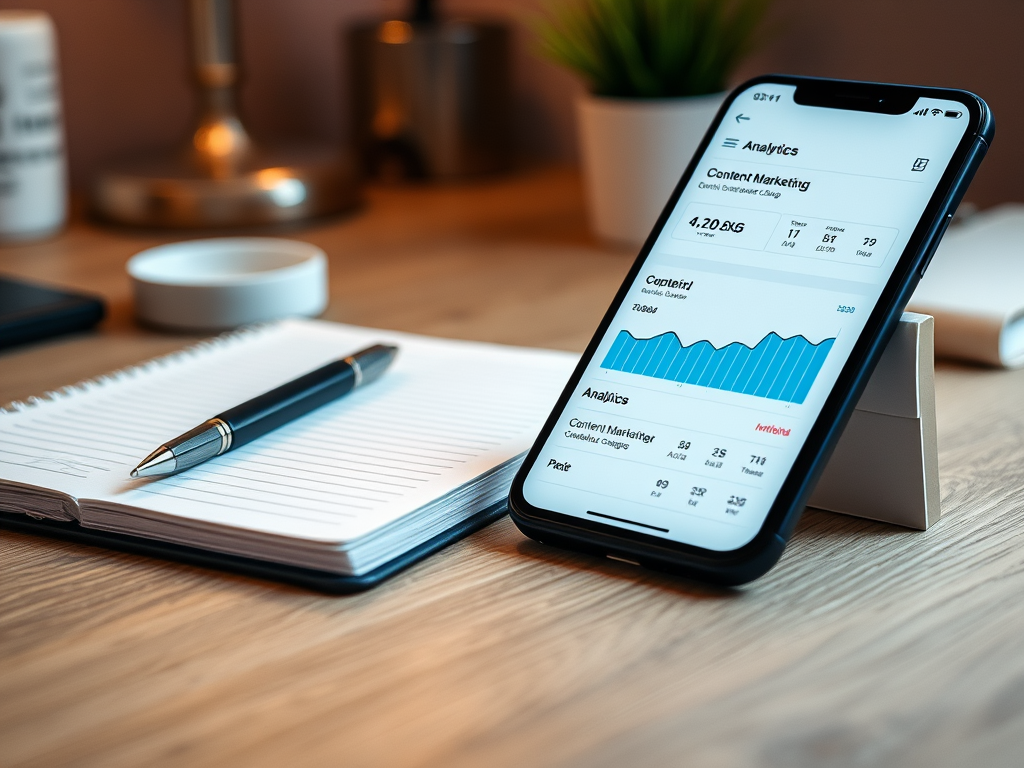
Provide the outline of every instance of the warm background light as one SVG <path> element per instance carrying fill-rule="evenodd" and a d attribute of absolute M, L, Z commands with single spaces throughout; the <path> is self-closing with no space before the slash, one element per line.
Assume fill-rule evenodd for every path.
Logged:
<path fill-rule="evenodd" d="M 980 92 L 997 115 L 998 139 L 972 187 L 970 199 L 982 206 L 1020 197 L 1016 178 L 1024 163 L 1024 144 L 1011 138 L 1024 133 L 1024 104 L 1018 77 L 1024 70 L 1024 49 L 1018 41 L 1024 22 L 1024 5 L 1018 0 L 991 0 L 969 7 L 954 0 L 867 0 L 839 3 L 814 0 L 777 0 L 767 26 L 775 32 L 737 74 L 741 78 L 766 71 L 962 87 Z M 58 28 L 73 184 L 81 189 L 98 166 L 114 157 L 172 144 L 189 134 L 195 100 L 187 80 L 185 4 L 179 0 L 110 0 L 100 3 L 71 0 L 0 0 L 1 8 L 28 7 L 49 11 Z M 340 51 L 341 27 L 359 19 L 404 11 L 407 2 L 360 0 L 327 3 L 321 0 L 245 0 L 239 3 L 240 58 L 243 63 L 242 111 L 253 137 L 274 141 L 304 137 L 339 141 L 347 135 L 345 60 Z M 569 74 L 536 57 L 524 20 L 548 3 L 537 0 L 447 0 L 439 5 L 445 13 L 503 18 L 515 24 L 516 139 L 522 155 L 573 162 L 577 157 L 572 95 L 581 87 Z"/>

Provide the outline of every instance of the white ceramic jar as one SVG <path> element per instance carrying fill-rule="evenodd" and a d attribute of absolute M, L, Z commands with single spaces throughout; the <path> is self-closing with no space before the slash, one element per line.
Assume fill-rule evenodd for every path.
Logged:
<path fill-rule="evenodd" d="M 45 237 L 57 231 L 64 225 L 67 215 L 67 177 L 55 29 L 50 17 L 42 11 L 0 11 L 0 241 L 15 241 Z"/>
<path fill-rule="evenodd" d="M 163 328 L 191 331 L 213 331 L 294 316 L 316 316 L 323 312 L 328 302 L 328 264 L 324 252 L 316 246 L 302 241 L 261 237 L 226 237 L 178 242 L 148 249 L 133 256 L 126 267 L 132 284 L 136 316 L 145 323 Z"/>
<path fill-rule="evenodd" d="M 665 99 L 632 99 L 585 96 L 580 99 L 577 111 L 583 168 L 589 214 L 593 230 L 601 239 L 636 246 L 645 240 L 725 97 L 724 92 L 705 96 Z"/>

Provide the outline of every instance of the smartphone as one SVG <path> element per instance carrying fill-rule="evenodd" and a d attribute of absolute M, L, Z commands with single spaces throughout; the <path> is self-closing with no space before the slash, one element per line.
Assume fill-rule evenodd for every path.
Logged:
<path fill-rule="evenodd" d="M 967 91 L 785 76 L 763 76 L 739 86 L 726 99 L 650 234 L 512 485 L 509 502 L 510 516 L 525 534 L 540 541 L 726 585 L 742 584 L 763 575 L 777 562 L 815 484 L 897 322 L 994 136 L 994 123 L 986 103 Z"/>

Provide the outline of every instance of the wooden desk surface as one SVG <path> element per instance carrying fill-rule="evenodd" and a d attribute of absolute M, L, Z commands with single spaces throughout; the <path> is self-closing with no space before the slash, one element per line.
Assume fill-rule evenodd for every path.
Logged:
<path fill-rule="evenodd" d="M 778 568 L 745 590 L 719 591 L 531 543 L 504 519 L 370 592 L 350 597 L 327 597 L 269 583 L 0 531 L 0 765 L 7 766 L 558 765 L 760 765 L 790 768 L 847 765 L 1020 765 L 1024 751 L 1024 374 L 944 366 L 937 377 L 943 521 L 926 533 L 809 511 Z M 631 260 L 631 254 L 603 249 L 586 237 L 578 180 L 568 171 L 535 171 L 506 180 L 458 187 L 372 190 L 361 213 L 290 233 L 323 246 L 332 259 L 331 319 L 439 335 L 581 350 Z M 57 241 L 0 249 L 0 271 L 93 290 L 108 298 L 112 314 L 99 331 L 0 355 L 0 401 L 23 397 L 173 349 L 188 340 L 135 327 L 123 264 L 134 251 L 179 236 L 109 230 L 79 223 Z"/>

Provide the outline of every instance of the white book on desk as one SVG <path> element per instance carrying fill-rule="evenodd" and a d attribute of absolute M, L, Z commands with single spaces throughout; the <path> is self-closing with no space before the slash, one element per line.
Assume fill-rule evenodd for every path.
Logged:
<path fill-rule="evenodd" d="M 996 366 L 1017 367 L 1024 365 L 1024 204 L 1006 204 L 975 215 L 962 224 L 948 230 L 909 305 L 912 311 L 933 315 L 935 321 L 935 351 L 937 356 L 964 359 Z"/>
<path fill-rule="evenodd" d="M 0 510 L 78 523 L 84 527 L 339 574 L 363 575 L 504 498 L 523 453 L 528 450 L 575 365 L 576 355 L 432 338 L 315 321 L 291 320 L 215 339 L 188 350 L 23 404 L 0 414 Z M 129 479 L 130 470 L 157 445 L 226 409 L 358 349 L 379 342 L 399 346 L 397 361 L 380 380 L 309 414 L 252 443 L 178 475 L 149 481 Z"/>

